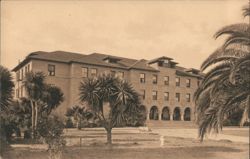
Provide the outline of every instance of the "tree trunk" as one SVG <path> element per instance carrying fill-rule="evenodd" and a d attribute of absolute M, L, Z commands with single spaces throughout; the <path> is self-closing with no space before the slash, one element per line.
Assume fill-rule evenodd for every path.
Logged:
<path fill-rule="evenodd" d="M 112 128 L 106 128 L 107 134 L 107 143 L 109 146 L 112 145 Z"/>
<path fill-rule="evenodd" d="M 35 128 L 34 126 L 35 132 L 35 136 L 36 134 L 37 127 L 38 119 L 38 107 L 36 101 L 35 103 Z"/>
<path fill-rule="evenodd" d="M 35 131 L 35 111 L 34 104 L 32 100 L 30 100 L 32 111 L 32 138 L 36 137 L 35 136 L 34 129 Z"/>
<path fill-rule="evenodd" d="M 81 120 L 82 119 L 78 119 L 78 126 L 77 126 L 79 131 L 80 129 L 81 131 L 81 125 L 82 127 Z"/>
<path fill-rule="evenodd" d="M 246 105 L 243 113 L 242 116 L 240 123 L 240 127 L 243 127 L 245 122 L 248 122 L 249 120 L 249 116 L 250 102 L 250 94 L 247 98 L 246 103 Z"/>

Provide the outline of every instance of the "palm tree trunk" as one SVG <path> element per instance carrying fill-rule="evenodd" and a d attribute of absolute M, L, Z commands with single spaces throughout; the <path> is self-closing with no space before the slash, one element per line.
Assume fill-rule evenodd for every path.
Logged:
<path fill-rule="evenodd" d="M 246 103 L 246 105 L 243 113 L 242 116 L 240 123 L 240 127 L 243 127 L 245 122 L 249 121 L 249 117 L 250 103 L 250 94 L 247 98 Z"/>
<path fill-rule="evenodd" d="M 32 111 L 32 138 L 36 137 L 35 136 L 35 132 L 34 134 L 35 130 L 35 109 L 34 104 L 32 100 L 30 100 Z"/>
<path fill-rule="evenodd" d="M 106 127 L 107 135 L 107 143 L 109 146 L 112 145 L 112 128 L 108 127 L 107 129 Z"/>
<path fill-rule="evenodd" d="M 81 122 L 81 118 L 79 118 L 78 121 L 78 129 L 81 130 L 81 124 L 82 126 Z"/>
<path fill-rule="evenodd" d="M 38 107 L 36 101 L 35 104 L 35 120 L 34 124 L 35 136 L 36 134 L 37 127 L 38 119 Z"/>

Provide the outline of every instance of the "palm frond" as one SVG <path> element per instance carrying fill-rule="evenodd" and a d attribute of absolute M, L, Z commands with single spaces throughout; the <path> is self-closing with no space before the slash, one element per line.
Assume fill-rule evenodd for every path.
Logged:
<path fill-rule="evenodd" d="M 245 17 L 250 16 L 250 7 L 248 6 L 247 6 L 243 8 L 243 16 Z"/>
<path fill-rule="evenodd" d="M 223 46 L 223 49 L 227 48 L 228 46 L 234 44 L 238 44 L 243 45 L 250 46 L 250 36 L 231 36 L 227 38 Z"/>
<path fill-rule="evenodd" d="M 43 93 L 42 100 L 45 104 L 43 109 L 47 111 L 47 112 L 49 115 L 51 111 L 59 106 L 64 100 L 64 95 L 62 91 L 59 87 L 47 85 L 45 87 L 45 91 Z"/>
<path fill-rule="evenodd" d="M 237 75 L 237 74 L 242 73 L 244 70 L 244 74 L 241 75 L 245 77 L 241 77 L 247 80 L 245 82 L 246 84 L 250 82 L 250 54 L 249 54 L 247 55 L 246 56 L 241 58 L 233 65 L 230 76 L 229 75 L 229 79 L 232 83 L 236 83 L 237 77 L 236 79 Z"/>
<path fill-rule="evenodd" d="M 28 95 L 30 99 L 37 100 L 41 99 L 42 96 L 45 88 L 45 76 L 43 72 L 28 72 L 25 77 L 24 84 L 25 87 Z"/>
<path fill-rule="evenodd" d="M 245 23 L 238 23 L 240 24 L 235 24 L 224 27 L 217 32 L 216 33 L 214 36 L 216 38 L 217 38 L 224 34 L 227 34 L 235 36 L 243 36 L 247 35 L 249 38 L 250 34 L 250 28 L 249 24 Z"/>
<path fill-rule="evenodd" d="M 203 71 L 209 67 L 210 66 L 218 62 L 221 62 L 224 58 L 227 61 L 233 60 L 233 59 L 242 57 L 247 55 L 250 53 L 247 51 L 245 51 L 238 49 L 233 48 L 225 49 L 222 47 L 220 48 L 215 51 L 202 63 L 201 67 L 201 71 Z"/>

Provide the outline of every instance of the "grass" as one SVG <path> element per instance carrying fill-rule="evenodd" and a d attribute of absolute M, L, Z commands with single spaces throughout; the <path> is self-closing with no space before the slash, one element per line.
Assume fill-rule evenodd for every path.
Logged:
<path fill-rule="evenodd" d="M 68 145 L 63 152 L 63 159 L 78 159 L 82 158 L 87 159 L 100 159 L 98 158 L 107 159 L 181 159 L 235 159 L 233 158 L 242 159 L 249 159 L 249 145 L 241 143 L 229 142 L 225 140 L 217 141 L 211 140 L 207 140 L 201 143 L 196 139 L 177 137 L 164 137 L 164 146 L 160 146 L 160 135 L 153 133 L 139 133 L 133 130 L 114 131 L 113 138 L 113 145 L 111 149 L 106 146 L 106 137 L 101 130 L 95 131 L 87 130 L 89 131 L 82 131 L 72 130 L 64 135 L 69 136 L 68 140 L 71 146 Z M 48 152 L 43 149 L 34 149 L 31 144 L 30 147 L 22 148 L 12 148 L 4 154 L 3 159 L 48 159 Z M 81 145 L 79 142 L 79 136 L 83 137 Z M 226 132 L 234 132 L 232 130 Z"/>
<path fill-rule="evenodd" d="M 246 149 L 241 146 L 237 148 L 229 146 L 211 146 L 183 147 L 161 148 L 139 148 L 135 149 L 129 148 L 113 148 L 109 149 L 103 147 L 93 146 L 88 148 L 70 147 L 66 148 L 63 154 L 63 159 L 82 159 L 80 158 L 89 159 L 118 159 L 116 158 L 123 159 L 184 159 L 182 158 L 189 159 L 230 159 L 228 158 L 247 159 L 248 154 Z M 13 150 L 3 157 L 10 159 L 43 159 L 47 158 L 48 153 L 44 150 L 39 150 L 41 151 L 36 150 L 26 149 L 17 149 Z"/>
<path fill-rule="evenodd" d="M 222 133 L 226 135 L 232 135 L 236 136 L 249 137 L 249 130 L 223 130 Z"/>

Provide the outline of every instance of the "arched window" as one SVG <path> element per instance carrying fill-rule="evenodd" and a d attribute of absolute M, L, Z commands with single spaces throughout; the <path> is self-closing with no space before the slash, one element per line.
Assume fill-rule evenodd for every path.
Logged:
<path fill-rule="evenodd" d="M 177 121 L 181 120 L 180 108 L 178 107 L 177 106 L 174 110 L 173 115 L 173 120 Z"/>
<path fill-rule="evenodd" d="M 184 111 L 184 120 L 186 121 L 190 121 L 191 119 L 191 110 L 188 106 Z"/>
<path fill-rule="evenodd" d="M 170 111 L 168 107 L 164 107 L 162 110 L 162 120 L 170 120 Z"/>
<path fill-rule="evenodd" d="M 158 120 L 158 108 L 156 106 L 152 106 L 150 110 L 150 112 L 149 116 L 150 120 Z"/>
<path fill-rule="evenodd" d="M 140 112 L 143 117 L 143 119 L 145 119 L 146 121 L 147 117 L 147 110 L 145 106 L 143 105 L 141 105 L 139 109 L 140 109 Z"/>

